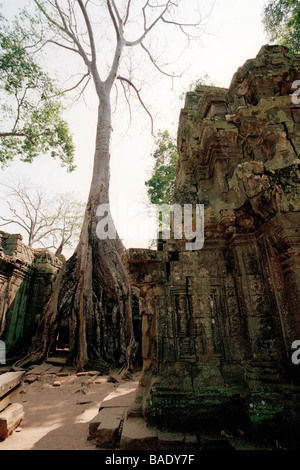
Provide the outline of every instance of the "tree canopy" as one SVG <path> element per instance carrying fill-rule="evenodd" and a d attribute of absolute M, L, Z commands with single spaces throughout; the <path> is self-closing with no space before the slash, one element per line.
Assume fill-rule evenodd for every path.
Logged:
<path fill-rule="evenodd" d="M 18 156 L 22 161 L 30 162 L 39 155 L 48 153 L 54 158 L 59 158 L 64 166 L 70 171 L 74 169 L 74 147 L 71 134 L 67 123 L 62 117 L 63 110 L 62 101 L 62 93 L 54 81 L 39 64 L 29 45 L 29 35 L 24 36 L 16 22 L 11 26 L 7 24 L 6 20 L 0 16 L 0 163 L 4 166 Z"/>
<path fill-rule="evenodd" d="M 293 52 L 300 52 L 300 4 L 299 0 L 270 0 L 264 8 L 263 15 L 263 23 L 271 41 L 287 46 Z"/>

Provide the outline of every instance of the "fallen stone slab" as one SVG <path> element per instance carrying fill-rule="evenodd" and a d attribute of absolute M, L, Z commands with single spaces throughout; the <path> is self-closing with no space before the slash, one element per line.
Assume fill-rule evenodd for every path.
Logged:
<path fill-rule="evenodd" d="M 0 413 L 0 439 L 5 440 L 20 424 L 24 416 L 23 404 L 15 403 L 8 406 L 5 410 Z"/>
<path fill-rule="evenodd" d="M 12 399 L 17 395 L 20 393 L 22 387 L 23 386 L 19 385 L 12 390 L 6 395 L 0 399 L 0 412 L 4 410 L 8 405 L 12 403 Z"/>
<path fill-rule="evenodd" d="M 59 366 L 64 366 L 66 364 L 67 358 L 65 357 L 56 356 L 48 358 L 47 357 L 46 363 Z"/>
<path fill-rule="evenodd" d="M 92 439 L 97 437 L 98 430 L 100 425 L 104 423 L 110 422 L 110 417 L 113 417 L 111 421 L 114 421 L 115 417 L 121 416 L 123 418 L 126 408 L 124 407 L 117 407 L 115 408 L 100 408 L 100 410 L 96 416 L 89 422 L 89 439 Z"/>
<path fill-rule="evenodd" d="M 154 428 L 148 427 L 144 419 L 140 418 L 129 418 L 124 421 L 120 443 L 120 450 L 158 450 L 158 431 Z"/>
<path fill-rule="evenodd" d="M 125 408 L 105 408 L 100 411 L 99 416 L 100 423 L 95 433 L 95 443 L 98 447 L 105 448 L 114 448 L 118 445 L 120 434 L 121 426 L 123 422 L 124 418 Z"/>
<path fill-rule="evenodd" d="M 48 363 L 44 362 L 43 363 L 35 366 L 30 369 L 27 373 L 27 375 L 37 375 L 45 373 L 52 367 L 52 365 Z"/>
<path fill-rule="evenodd" d="M 47 374 L 55 374 L 55 375 L 59 373 L 61 371 L 62 367 L 60 366 L 55 366 L 53 365 L 47 372 Z"/>
<path fill-rule="evenodd" d="M 101 421 L 100 416 L 100 411 L 89 423 L 89 431 L 88 440 L 93 439 L 95 438 L 97 434 L 97 430 L 99 426 Z"/>
<path fill-rule="evenodd" d="M 137 387 L 139 382 L 136 381 L 132 382 L 126 382 L 119 385 L 115 390 L 105 397 L 101 404 L 100 408 L 117 407 L 117 406 L 124 407 L 129 407 L 134 401 Z"/>
<path fill-rule="evenodd" d="M 18 372 L 7 372 L 1 375 L 0 376 L 0 398 L 7 394 L 16 387 L 20 384 L 21 384 L 26 375 L 25 371 L 20 371 Z"/>

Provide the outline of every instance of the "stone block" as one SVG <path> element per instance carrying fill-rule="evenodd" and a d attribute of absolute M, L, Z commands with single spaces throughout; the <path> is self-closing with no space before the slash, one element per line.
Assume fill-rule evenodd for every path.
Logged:
<path fill-rule="evenodd" d="M 49 363 L 43 362 L 43 363 L 38 365 L 34 365 L 28 372 L 27 374 L 29 375 L 34 374 L 32 375 L 41 374 L 47 372 L 51 369 L 52 365 Z"/>
<path fill-rule="evenodd" d="M 19 385 L 23 380 L 25 376 L 25 371 L 21 371 L 17 372 L 8 372 L 1 375 L 0 376 L 0 397 L 2 397 L 7 394 L 13 389 Z"/>
<path fill-rule="evenodd" d="M 118 445 L 119 436 L 121 425 L 123 421 L 125 410 L 122 406 L 117 408 L 106 408 L 102 409 L 98 415 L 98 418 L 100 422 L 99 425 L 94 433 L 95 441 L 97 446 L 103 448 L 114 448 Z"/>
<path fill-rule="evenodd" d="M 4 410 L 9 404 L 11 404 L 13 398 L 19 394 L 21 390 L 21 385 L 20 385 L 16 387 L 7 395 L 6 395 L 0 399 L 0 412 Z"/>
<path fill-rule="evenodd" d="M 23 405 L 19 404 L 20 403 L 16 403 L 8 406 L 5 410 L 0 413 L 0 439 L 4 440 L 18 427 L 22 420 L 24 416 Z"/>
<path fill-rule="evenodd" d="M 184 433 L 168 432 L 160 432 L 159 430 L 158 435 L 158 440 L 159 450 L 184 450 L 188 448 L 189 449 L 191 448 L 191 444 L 190 439 L 187 443 L 186 441 Z M 197 441 L 196 436 L 194 436 L 195 439 L 191 441 L 196 445 Z"/>
<path fill-rule="evenodd" d="M 106 397 L 104 399 L 101 403 L 101 408 L 105 408 L 112 407 L 110 408 L 121 407 L 129 407 L 133 402 L 135 398 L 137 386 L 139 385 L 137 381 L 132 382 L 130 381 L 123 383 L 119 386 L 112 392 Z"/>
<path fill-rule="evenodd" d="M 89 439 L 93 439 L 95 438 L 97 434 L 97 430 L 100 424 L 101 420 L 100 421 L 101 412 L 99 412 L 89 423 L 89 433 L 88 437 Z"/>
<path fill-rule="evenodd" d="M 146 422 L 141 418 L 127 418 L 124 422 L 120 444 L 120 450 L 158 450 L 158 433 L 156 429 L 147 426 Z"/>

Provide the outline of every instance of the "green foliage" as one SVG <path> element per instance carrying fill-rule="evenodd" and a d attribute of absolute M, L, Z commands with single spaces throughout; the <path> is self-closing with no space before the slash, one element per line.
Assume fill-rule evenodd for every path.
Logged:
<path fill-rule="evenodd" d="M 180 99 L 184 99 L 187 91 L 196 91 L 197 89 L 198 88 L 204 86 L 215 86 L 214 82 L 212 80 L 208 74 L 204 74 L 204 75 L 195 80 L 190 83 L 188 89 L 180 95 L 179 96 Z"/>
<path fill-rule="evenodd" d="M 59 158 L 64 166 L 71 172 L 74 168 L 74 147 L 72 139 L 67 123 L 62 119 L 63 107 L 61 101 L 62 94 L 53 81 L 37 62 L 36 56 L 32 54 L 27 38 L 22 34 L 16 22 L 11 30 L 4 19 L 0 17 L 0 162 L 3 166 L 18 156 L 23 161 L 30 162 L 39 155 L 48 153 L 54 158 Z"/>
<path fill-rule="evenodd" d="M 178 159 L 177 146 L 174 139 L 170 137 L 169 133 L 166 129 L 165 131 L 159 131 L 156 143 L 156 148 L 153 155 L 155 162 L 151 178 L 147 181 L 145 183 L 148 189 L 147 190 L 148 195 L 152 204 L 171 204 L 173 199 L 176 169 Z"/>
<path fill-rule="evenodd" d="M 269 36 L 271 42 L 275 41 L 279 44 L 287 46 L 293 52 L 300 53 L 300 4 L 299 0 L 270 0 L 264 8 L 263 17 L 263 21 L 265 29 Z"/>

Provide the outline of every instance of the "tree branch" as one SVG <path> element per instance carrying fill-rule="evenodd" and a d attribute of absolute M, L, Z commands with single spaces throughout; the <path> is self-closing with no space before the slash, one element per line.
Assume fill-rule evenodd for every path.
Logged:
<path fill-rule="evenodd" d="M 118 25 L 114 14 L 113 9 L 111 5 L 110 0 L 107 0 L 107 6 L 112 22 L 116 33 L 117 39 L 117 41 L 120 37 L 120 33 Z"/>
<path fill-rule="evenodd" d="M 62 21 L 62 24 L 58 23 L 55 19 L 52 18 L 40 3 L 39 0 L 34 0 L 35 3 L 40 10 L 47 19 L 49 23 L 56 27 L 60 32 L 64 33 L 64 35 L 68 36 L 76 46 L 78 50 L 78 52 L 81 56 L 89 70 L 91 66 L 91 62 L 88 57 L 80 42 L 73 32 L 70 29 L 67 25 L 65 19 L 61 10 L 58 4 L 57 5 L 57 0 L 55 0 L 55 5 L 58 11 Z M 63 35 L 61 36 L 65 39 Z"/>
<path fill-rule="evenodd" d="M 144 6 L 143 8 L 144 24 L 144 32 L 137 40 L 133 41 L 125 41 L 125 46 L 132 47 L 141 43 L 146 36 L 161 19 L 168 9 L 169 6 L 172 2 L 168 0 L 163 11 L 162 11 L 160 15 L 158 15 L 156 19 L 151 23 L 149 27 L 147 27 L 146 23 L 146 19 L 145 10 L 148 4 L 148 0 Z"/>
<path fill-rule="evenodd" d="M 149 58 L 152 63 L 157 69 L 162 74 L 172 78 L 178 78 L 182 76 L 182 74 L 178 75 L 170 74 L 162 70 L 161 67 L 158 66 L 155 59 L 154 60 L 149 50 L 145 47 L 143 43 L 142 43 L 140 44 L 142 48 L 147 54 Z"/>
<path fill-rule="evenodd" d="M 126 25 L 127 22 L 129 17 L 131 2 L 131 0 L 128 0 L 126 12 L 125 16 L 123 20 L 123 24 Z"/>
<path fill-rule="evenodd" d="M 89 17 L 87 13 L 87 11 L 84 5 L 83 4 L 82 0 L 77 0 L 78 3 L 82 12 L 86 25 L 88 33 L 90 44 L 92 58 L 91 65 L 95 67 L 96 61 L 96 49 L 95 45 L 94 36 Z"/>
<path fill-rule="evenodd" d="M 153 118 L 151 114 L 146 106 L 143 101 L 138 90 L 134 84 L 128 79 L 124 77 L 120 76 L 117 76 L 117 79 L 123 82 L 125 82 L 134 89 L 135 92 L 142 106 L 145 110 L 149 116 L 151 121 L 151 132 L 153 136 L 153 131 L 154 127 Z"/>
<path fill-rule="evenodd" d="M 28 134 L 20 132 L 14 132 L 10 131 L 12 132 L 0 132 L 0 138 L 11 137 L 21 137 L 25 138 L 33 144 L 34 144 L 34 142 L 33 140 Z"/>
<path fill-rule="evenodd" d="M 74 90 L 75 89 L 77 89 L 83 81 L 87 78 L 88 78 L 88 83 L 90 79 L 90 72 L 88 71 L 87 73 L 83 75 L 81 79 L 79 80 L 77 84 L 69 88 L 62 91 L 62 94 L 64 94 Z M 86 83 L 83 89 L 85 89 L 87 85 Z"/>
<path fill-rule="evenodd" d="M 74 52 L 80 55 L 81 55 L 80 51 L 79 50 L 66 45 L 52 39 L 50 39 L 46 41 L 48 42 L 46 43 L 51 43 L 63 48 L 72 52 Z"/>
<path fill-rule="evenodd" d="M 1 219 L 6 222 L 2 224 L 0 224 L 0 226 L 5 226 L 11 224 L 16 224 L 20 226 L 28 233 L 28 228 L 20 223 L 20 222 L 17 221 L 12 219 L 13 220 L 3 218 L 1 215 L 0 218 Z"/>

